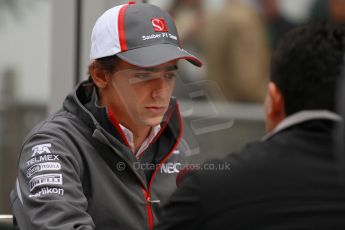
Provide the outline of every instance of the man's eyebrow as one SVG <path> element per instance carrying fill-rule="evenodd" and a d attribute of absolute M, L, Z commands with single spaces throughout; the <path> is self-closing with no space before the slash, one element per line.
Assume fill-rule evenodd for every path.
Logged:
<path fill-rule="evenodd" d="M 166 71 L 173 71 L 178 70 L 178 66 L 176 65 L 170 65 L 172 66 L 168 66 L 163 68 L 151 67 L 153 68 L 147 68 L 137 69 L 140 70 L 153 72 Z"/>

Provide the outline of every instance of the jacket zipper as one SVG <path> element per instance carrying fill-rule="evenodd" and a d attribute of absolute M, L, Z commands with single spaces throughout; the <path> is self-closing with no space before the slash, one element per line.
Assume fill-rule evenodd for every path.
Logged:
<path fill-rule="evenodd" d="M 181 117 L 179 116 L 180 131 L 177 140 L 175 144 L 171 150 L 165 158 L 159 163 L 157 168 L 154 171 L 150 180 L 148 188 L 146 190 L 146 186 L 140 178 L 141 177 L 137 175 L 142 185 L 142 190 L 145 198 L 147 214 L 148 214 L 148 224 L 149 230 L 153 230 L 154 225 L 154 221 L 152 209 L 152 203 L 159 202 L 161 201 L 152 201 L 151 199 L 150 192 L 153 181 L 154 178 L 163 163 L 171 156 L 173 152 L 179 145 L 180 141 L 182 137 L 183 130 L 182 121 Z M 97 132 L 95 131 L 93 134 L 94 137 L 100 135 L 101 139 L 101 141 L 109 146 L 116 152 L 118 152 L 117 151 L 109 142 L 104 136 L 101 131 Z M 179 114 L 179 105 L 177 102 L 177 110 Z M 125 159 L 121 157 L 122 159 L 130 165 L 128 161 Z M 172 112 L 169 116 L 171 117 Z"/>
<path fill-rule="evenodd" d="M 179 144 L 180 138 L 179 138 L 169 154 L 168 153 L 167 157 L 162 160 L 157 167 L 152 175 L 149 185 L 148 190 L 142 189 L 146 200 L 146 206 L 148 217 L 148 222 L 149 230 L 152 230 L 154 226 L 154 222 L 152 208 L 152 203 L 161 202 L 159 201 L 155 201 L 151 200 L 150 192 L 152 185 L 154 177 L 157 173 L 160 168 L 160 167 L 170 156 Z"/>
<path fill-rule="evenodd" d="M 149 192 L 149 188 L 146 188 L 146 186 L 144 182 L 142 181 L 140 176 L 135 173 L 137 172 L 133 169 L 132 168 L 133 172 L 137 175 L 137 177 L 141 183 L 142 189 L 145 199 L 146 205 L 146 209 L 148 216 L 148 222 L 149 230 L 152 230 L 154 226 L 153 216 L 151 204 L 151 200 Z M 109 146 L 117 153 L 117 151 L 110 143 L 107 139 L 102 133 L 101 131 L 96 129 L 93 134 L 93 137 L 105 144 Z M 132 165 L 126 159 L 122 158 L 120 154 L 119 155 L 128 165 Z"/>
<path fill-rule="evenodd" d="M 154 222 L 152 210 L 152 203 L 156 202 L 160 202 L 158 201 L 152 201 L 151 198 L 150 193 L 154 178 L 158 171 L 161 167 L 163 163 L 167 161 L 168 159 L 172 154 L 175 149 L 179 146 L 181 138 L 182 138 L 183 130 L 182 121 L 180 115 L 179 118 L 180 119 L 179 124 L 181 125 L 179 134 L 175 143 L 171 150 L 164 159 L 160 161 L 158 165 L 155 169 L 150 180 L 149 185 L 147 190 L 143 189 L 144 195 L 145 195 L 147 212 L 148 212 L 148 221 L 149 229 L 152 230 L 154 226 Z M 177 103 L 177 110 L 179 114 L 179 106 Z"/>
<path fill-rule="evenodd" d="M 147 215 L 148 215 L 148 223 L 149 230 L 153 230 L 154 225 L 154 221 L 152 209 L 152 203 L 155 203 L 151 199 L 150 192 L 154 178 L 161 166 L 172 154 L 179 144 L 182 137 L 183 130 L 182 126 L 179 135 L 175 144 L 171 150 L 168 154 L 158 165 L 158 166 L 153 173 L 147 189 L 146 190 L 146 186 L 140 178 L 139 174 L 137 177 L 138 177 L 140 181 L 142 186 L 142 190 L 145 198 Z M 99 130 L 95 130 L 93 137 L 94 137 L 99 140 L 111 147 L 116 153 L 117 151 L 109 142 Z M 130 164 L 126 159 L 122 158 L 129 166 Z M 155 202 L 159 202 L 160 201 L 155 201 Z"/>
<path fill-rule="evenodd" d="M 151 199 L 150 196 L 149 191 L 147 191 L 144 189 L 142 189 L 143 192 L 145 197 L 146 203 L 146 208 L 148 216 L 148 222 L 149 230 L 152 230 L 154 226 L 153 215 L 151 203 Z"/>

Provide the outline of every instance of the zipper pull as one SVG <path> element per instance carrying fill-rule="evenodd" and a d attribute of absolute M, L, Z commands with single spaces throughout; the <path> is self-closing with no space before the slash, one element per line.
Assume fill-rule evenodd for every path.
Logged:
<path fill-rule="evenodd" d="M 150 205 L 157 203 L 156 204 L 160 203 L 160 200 L 152 200 L 150 196 L 149 198 L 148 196 L 147 201 Z"/>

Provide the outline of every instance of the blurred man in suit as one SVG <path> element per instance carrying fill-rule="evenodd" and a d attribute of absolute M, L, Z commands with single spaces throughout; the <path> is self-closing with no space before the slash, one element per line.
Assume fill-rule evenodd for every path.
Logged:
<path fill-rule="evenodd" d="M 341 121 L 341 117 L 335 113 L 335 90 L 344 62 L 345 40 L 345 28 L 326 23 L 303 26 L 290 31 L 281 41 L 272 57 L 270 81 L 268 85 L 265 108 L 267 134 L 262 141 L 249 144 L 239 154 L 231 154 L 224 160 L 205 163 L 201 169 L 186 176 L 162 213 L 162 220 L 155 229 L 161 230 L 172 229 L 295 229 L 345 229 L 345 182 L 340 179 L 340 174 L 338 170 L 333 138 L 334 130 Z M 225 164 L 230 164 L 230 170 L 226 170 Z"/>

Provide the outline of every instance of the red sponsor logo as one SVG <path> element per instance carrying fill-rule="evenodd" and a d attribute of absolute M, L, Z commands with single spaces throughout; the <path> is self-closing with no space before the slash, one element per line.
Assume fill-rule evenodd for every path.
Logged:
<path fill-rule="evenodd" d="M 164 19 L 162 18 L 155 18 L 151 19 L 152 24 L 155 32 L 168 32 L 168 30 Z"/>

